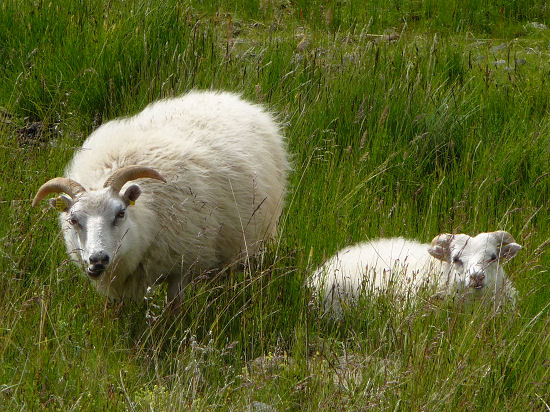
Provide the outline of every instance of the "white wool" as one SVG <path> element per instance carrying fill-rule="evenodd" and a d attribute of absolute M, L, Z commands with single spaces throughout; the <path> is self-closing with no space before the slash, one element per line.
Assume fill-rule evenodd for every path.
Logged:
<path fill-rule="evenodd" d="M 345 248 L 338 252 L 315 271 L 310 279 L 310 284 L 316 297 L 322 300 L 325 311 L 340 315 L 343 305 L 352 305 L 364 290 L 383 293 L 389 286 L 402 295 L 416 292 L 423 286 L 434 285 L 438 293 L 447 294 L 458 291 L 470 291 L 474 296 L 489 294 L 497 296 L 499 300 L 505 300 L 515 304 L 516 291 L 507 278 L 501 264 L 504 260 L 512 258 L 522 247 L 513 242 L 503 244 L 503 232 L 490 232 L 471 237 L 463 234 L 451 235 L 444 234 L 435 238 L 431 245 L 401 238 L 378 239 Z M 437 241 L 444 238 L 448 241 L 439 250 Z"/>
<path fill-rule="evenodd" d="M 136 116 L 108 121 L 91 134 L 66 168 L 65 175 L 81 184 L 88 191 L 80 197 L 82 202 L 96 196 L 99 205 L 108 194 L 102 187 L 106 179 L 119 168 L 131 165 L 147 166 L 156 170 L 167 180 L 167 184 L 151 179 L 140 179 L 126 183 L 121 192 L 136 182 L 143 192 L 134 205 L 126 210 L 127 231 L 118 243 L 112 269 L 93 282 L 100 292 L 114 298 L 142 299 L 147 288 L 165 277 L 169 285 L 169 297 L 173 298 L 193 274 L 212 269 L 219 269 L 238 260 L 242 254 L 258 253 L 262 240 L 275 237 L 278 219 L 282 209 L 289 167 L 285 142 L 273 117 L 260 106 L 246 102 L 235 94 L 204 91 L 194 91 L 180 97 L 159 101 L 148 106 Z M 69 253 L 82 264 L 81 244 L 65 213 L 60 213 L 60 220 Z"/>

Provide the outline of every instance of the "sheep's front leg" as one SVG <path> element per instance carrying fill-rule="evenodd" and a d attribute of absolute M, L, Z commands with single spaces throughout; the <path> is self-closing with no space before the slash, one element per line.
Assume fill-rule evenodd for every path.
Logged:
<path fill-rule="evenodd" d="M 168 303 L 178 308 L 181 304 L 182 294 L 185 287 L 189 284 L 189 280 L 187 276 L 181 276 L 181 272 L 174 275 L 170 275 L 167 279 L 168 286 L 167 289 L 167 295 Z"/>

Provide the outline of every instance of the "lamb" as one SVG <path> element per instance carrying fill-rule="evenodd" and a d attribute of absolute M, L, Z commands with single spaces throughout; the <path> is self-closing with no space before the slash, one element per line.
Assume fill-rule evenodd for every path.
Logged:
<path fill-rule="evenodd" d="M 108 121 L 92 133 L 85 141 L 66 168 L 65 175 L 48 181 L 38 191 L 32 203 L 34 207 L 50 193 L 62 193 L 58 197 L 50 199 L 50 204 L 59 211 L 59 219 L 69 256 L 80 265 L 99 292 L 113 299 L 142 299 L 148 287 L 163 281 L 168 283 L 168 299 L 173 300 L 194 275 L 226 266 L 260 252 L 263 241 L 275 237 L 285 195 L 289 165 L 285 141 L 274 118 L 260 106 L 246 102 L 236 95 L 224 92 L 194 91 L 183 96 L 159 101 L 148 106 L 136 116 Z"/>
<path fill-rule="evenodd" d="M 310 280 L 314 295 L 321 299 L 325 312 L 338 316 L 342 314 L 342 305 L 352 305 L 363 289 L 381 293 L 390 287 L 399 294 L 405 295 L 411 292 L 413 296 L 421 288 L 433 285 L 440 294 L 447 295 L 454 292 L 469 293 L 474 297 L 487 294 L 494 296 L 499 303 L 509 302 L 514 307 L 517 293 L 505 274 L 500 264 L 514 257 L 521 248 L 510 234 L 504 231 L 481 233 L 474 237 L 463 234 L 440 234 L 433 239 L 430 245 L 402 238 L 378 239 L 345 248 L 332 257 L 314 272 Z"/>

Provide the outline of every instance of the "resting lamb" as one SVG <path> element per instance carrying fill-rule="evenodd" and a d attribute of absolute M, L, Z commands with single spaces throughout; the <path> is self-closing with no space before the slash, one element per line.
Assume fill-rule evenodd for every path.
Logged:
<path fill-rule="evenodd" d="M 348 247 L 340 251 L 315 271 L 310 280 L 315 295 L 322 300 L 325 310 L 337 314 L 341 313 L 342 305 L 351 305 L 363 290 L 382 292 L 390 286 L 399 293 L 404 294 L 417 291 L 424 286 L 434 285 L 440 293 L 447 294 L 458 291 L 471 292 L 475 295 L 486 294 L 494 295 L 501 301 L 508 301 L 515 306 L 516 291 L 507 278 L 501 264 L 505 261 L 514 257 L 521 248 L 509 233 L 501 231 L 486 233 L 481 233 L 474 237 L 463 234 L 441 234 L 434 238 L 430 245 L 402 238 L 378 239 Z"/>

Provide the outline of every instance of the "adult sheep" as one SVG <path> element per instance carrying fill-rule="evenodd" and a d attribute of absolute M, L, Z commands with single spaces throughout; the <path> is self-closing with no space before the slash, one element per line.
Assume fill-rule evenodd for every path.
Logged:
<path fill-rule="evenodd" d="M 341 315 L 342 305 L 351 305 L 363 290 L 379 292 L 392 288 L 399 294 L 415 293 L 422 287 L 433 285 L 440 294 L 449 294 L 455 292 L 470 293 L 475 296 L 487 294 L 493 295 L 501 303 L 508 301 L 515 306 L 516 291 L 507 278 L 500 264 L 514 257 L 521 248 L 509 233 L 501 231 L 486 233 L 481 233 L 474 237 L 463 234 L 441 234 L 434 238 L 430 245 L 402 238 L 379 239 L 344 248 L 315 271 L 310 280 L 314 292 L 322 301 L 325 311 L 337 315 Z"/>
<path fill-rule="evenodd" d="M 55 178 L 42 185 L 33 201 L 33 206 L 50 193 L 64 193 L 49 201 L 60 213 L 59 218 L 69 256 L 79 264 L 100 292 L 114 299 L 142 299 L 148 287 L 162 281 L 168 282 L 168 299 L 173 300 L 193 275 L 207 270 L 218 269 L 258 252 L 263 240 L 274 237 L 283 203 L 289 165 L 285 142 L 275 121 L 262 107 L 246 102 L 235 94 L 204 91 L 194 91 L 180 97 L 155 102 L 133 117 L 109 121 L 93 132 L 67 166 L 64 177 Z"/>

